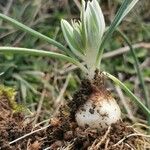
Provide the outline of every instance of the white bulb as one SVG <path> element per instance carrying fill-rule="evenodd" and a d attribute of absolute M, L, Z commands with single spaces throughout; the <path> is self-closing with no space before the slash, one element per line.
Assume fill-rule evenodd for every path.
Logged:
<path fill-rule="evenodd" d="M 116 123 L 121 117 L 121 112 L 119 107 L 115 100 L 115 99 L 110 96 L 103 96 L 103 94 L 97 94 L 93 93 L 89 98 L 86 103 L 82 106 L 80 107 L 75 116 L 77 122 L 79 126 L 83 127 L 87 127 L 86 126 L 91 128 L 95 128 L 100 130 L 106 128 L 113 123 Z"/>

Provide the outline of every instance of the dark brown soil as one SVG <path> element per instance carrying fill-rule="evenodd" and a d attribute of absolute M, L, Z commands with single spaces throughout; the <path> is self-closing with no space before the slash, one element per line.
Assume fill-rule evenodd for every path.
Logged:
<path fill-rule="evenodd" d="M 77 126 L 78 125 L 74 122 L 67 124 L 67 126 L 63 126 L 63 124 L 59 124 L 58 122 L 58 126 L 54 126 L 47 129 L 47 139 L 49 142 L 48 146 L 49 145 L 51 145 L 51 149 L 56 149 L 61 146 L 66 147 L 68 146 L 67 141 L 73 144 L 71 149 L 76 150 L 82 150 L 90 148 L 93 150 L 99 149 L 102 150 L 106 150 L 104 149 L 111 150 L 120 150 L 121 148 L 124 150 L 129 150 L 133 148 L 136 148 L 136 145 L 137 137 L 132 137 L 127 139 L 120 144 L 119 144 L 115 146 L 116 143 L 128 135 L 134 133 L 134 131 L 131 127 L 127 127 L 127 125 L 121 121 L 120 121 L 115 124 L 112 125 L 109 130 L 107 129 L 100 132 L 96 131 L 98 130 L 88 128 L 84 129 L 81 128 Z"/>
<path fill-rule="evenodd" d="M 25 123 L 25 116 L 21 113 L 13 113 L 12 109 L 8 101 L 6 96 L 1 95 L 0 98 L 0 150 L 27 150 L 25 149 L 32 150 L 42 150 L 45 148 L 49 147 L 50 150 L 56 150 L 59 148 L 63 148 L 67 150 L 71 149 L 72 150 L 84 150 L 88 149 L 93 150 L 126 150 L 137 149 L 139 137 L 135 136 L 130 137 L 125 139 L 124 138 L 130 134 L 135 133 L 133 128 L 129 127 L 121 121 L 119 121 L 115 124 L 114 124 L 109 128 L 102 131 L 98 131 L 95 129 L 91 129 L 87 127 L 83 129 L 78 126 L 75 121 L 74 115 L 78 108 L 84 104 L 88 97 L 93 91 L 93 85 L 94 83 L 97 87 L 96 82 L 96 77 L 92 84 L 88 79 L 82 81 L 81 88 L 73 95 L 73 100 L 69 102 L 64 106 L 61 107 L 58 115 L 54 118 L 50 119 L 49 125 L 50 125 L 47 129 L 37 132 L 10 145 L 9 142 L 10 142 L 32 131 L 32 123 Z M 123 142 L 118 142 L 123 139 Z"/>
<path fill-rule="evenodd" d="M 11 105 L 9 100 L 8 99 L 7 94 L 6 96 L 4 92 L 2 95 L 0 93 L 0 150 L 17 150 L 21 149 L 22 150 L 27 148 L 27 143 L 29 139 L 23 139 L 23 140 L 16 143 L 12 145 L 9 145 L 9 142 L 14 140 L 26 134 L 27 133 L 31 132 L 32 126 L 32 124 L 26 124 L 25 121 L 25 117 L 23 113 L 18 113 L 20 112 L 14 113 Z M 36 141 L 37 138 L 36 137 L 32 135 L 32 137 L 28 137 L 31 139 L 31 143 L 33 141 Z M 40 135 L 40 133 L 37 133 L 37 135 Z"/>

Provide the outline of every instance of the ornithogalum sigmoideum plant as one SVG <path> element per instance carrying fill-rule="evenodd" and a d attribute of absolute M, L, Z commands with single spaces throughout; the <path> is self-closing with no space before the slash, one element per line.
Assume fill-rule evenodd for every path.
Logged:
<path fill-rule="evenodd" d="M 85 64 L 87 68 L 87 74 L 91 82 L 92 82 L 97 67 L 100 60 L 96 59 L 101 59 L 102 55 L 98 58 L 99 51 L 102 41 L 105 30 L 105 22 L 103 14 L 101 9 L 97 1 L 98 0 L 94 0 L 92 1 L 88 1 L 86 4 L 83 0 L 82 3 L 81 20 L 72 20 L 71 25 L 65 20 L 61 20 L 61 25 L 64 36 L 69 46 L 72 51 L 77 57 L 78 59 L 82 60 Z M 97 128 L 100 129 L 105 128 L 112 124 L 113 123 L 117 122 L 121 117 L 121 112 L 119 107 L 114 98 L 109 93 L 105 88 L 103 84 L 98 84 L 98 87 L 97 85 L 93 83 L 92 88 L 92 92 L 89 97 L 83 105 L 83 106 L 79 107 L 75 115 L 76 120 L 79 126 L 85 127 L 87 125 L 93 128 Z M 100 82 L 102 81 L 98 81 L 96 82 Z"/>
<path fill-rule="evenodd" d="M 74 115 L 74 117 L 79 126 L 84 127 L 87 125 L 92 128 L 102 129 L 107 127 L 113 123 L 116 123 L 121 117 L 121 112 L 119 107 L 115 100 L 107 90 L 103 83 L 103 76 L 107 76 L 122 87 L 143 110 L 147 114 L 145 115 L 150 115 L 150 110 L 138 100 L 134 94 L 121 82 L 113 76 L 106 72 L 100 73 L 101 71 L 100 64 L 101 66 L 101 61 L 105 44 L 123 19 L 130 11 L 133 7 L 139 0 L 124 0 L 115 17 L 110 26 L 106 28 L 104 17 L 101 9 L 97 0 L 86 1 L 82 0 L 82 7 L 81 11 L 80 20 L 74 20 L 70 21 L 70 23 L 65 20 L 61 19 L 61 27 L 66 41 L 70 49 L 66 48 L 60 43 L 32 29 L 24 25 L 17 21 L 2 14 L 0 14 L 0 18 L 1 18 L 11 23 L 19 28 L 23 30 L 52 44 L 67 53 L 66 54 L 62 54 L 40 50 L 12 47 L 0 47 L 0 52 L 7 53 L 19 53 L 46 56 L 63 59 L 68 61 L 78 66 L 85 74 L 88 78 L 92 88 L 92 91 L 85 101 L 82 106 L 78 107 Z M 95 74 L 96 69 L 98 73 Z"/>

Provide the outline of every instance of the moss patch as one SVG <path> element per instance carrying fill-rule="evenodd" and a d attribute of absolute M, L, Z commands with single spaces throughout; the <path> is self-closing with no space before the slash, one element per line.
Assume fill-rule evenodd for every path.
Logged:
<path fill-rule="evenodd" d="M 20 104 L 17 104 L 16 99 L 16 94 L 17 94 L 15 90 L 15 89 L 1 85 L 0 86 L 0 100 L 5 99 L 7 99 L 8 102 L 11 109 L 12 109 L 13 113 L 24 112 L 29 112 L 29 110 L 24 106 Z"/>

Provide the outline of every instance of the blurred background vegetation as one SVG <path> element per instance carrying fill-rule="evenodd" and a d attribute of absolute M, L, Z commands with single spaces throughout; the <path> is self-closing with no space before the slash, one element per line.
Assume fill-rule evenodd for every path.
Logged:
<path fill-rule="evenodd" d="M 37 120 L 42 120 L 48 118 L 51 114 L 55 113 L 59 105 L 63 103 L 66 100 L 71 99 L 74 92 L 79 86 L 83 76 L 78 68 L 69 63 L 55 59 L 50 59 L 46 57 L 39 57 L 16 55 L 6 55 L 0 54 L 0 73 L 3 72 L 3 75 L 0 76 L 0 84 L 3 84 L 7 86 L 14 87 L 17 91 L 17 101 L 25 105 L 33 112 L 39 113 Z M 64 18 L 69 20 L 73 18 L 75 19 L 79 19 L 79 12 L 81 5 L 79 0 L 0 0 L 0 12 L 9 16 L 48 36 L 66 45 L 60 27 L 60 20 Z M 150 9 L 150 5 L 149 1 L 143 0 L 138 3 L 130 14 L 125 19 L 120 26 L 120 30 L 124 32 L 127 36 L 135 49 L 136 56 L 138 57 L 140 64 L 139 66 L 141 70 L 146 86 L 147 93 L 150 93 Z M 144 101 L 143 90 L 137 76 L 133 57 L 125 42 L 120 35 L 116 32 L 111 39 L 107 43 L 104 56 L 102 63 L 102 70 L 105 70 L 119 78 L 122 81 L 139 97 Z M 55 51 L 60 52 L 58 49 L 36 38 L 17 29 L 10 24 L 1 20 L 0 21 L 0 46 L 13 46 L 30 48 L 43 49 L 49 51 Z M 108 82 L 108 88 L 113 91 L 115 97 L 119 99 L 119 102 L 125 115 L 132 121 L 139 119 L 143 122 L 146 122 L 145 116 L 141 115 L 140 110 L 135 105 L 131 105 L 131 102 L 128 97 L 123 94 L 120 88 Z M 123 0 L 101 0 L 100 2 L 105 18 L 106 24 L 109 25 L 114 17 L 116 11 L 119 7 L 122 1 Z"/>

